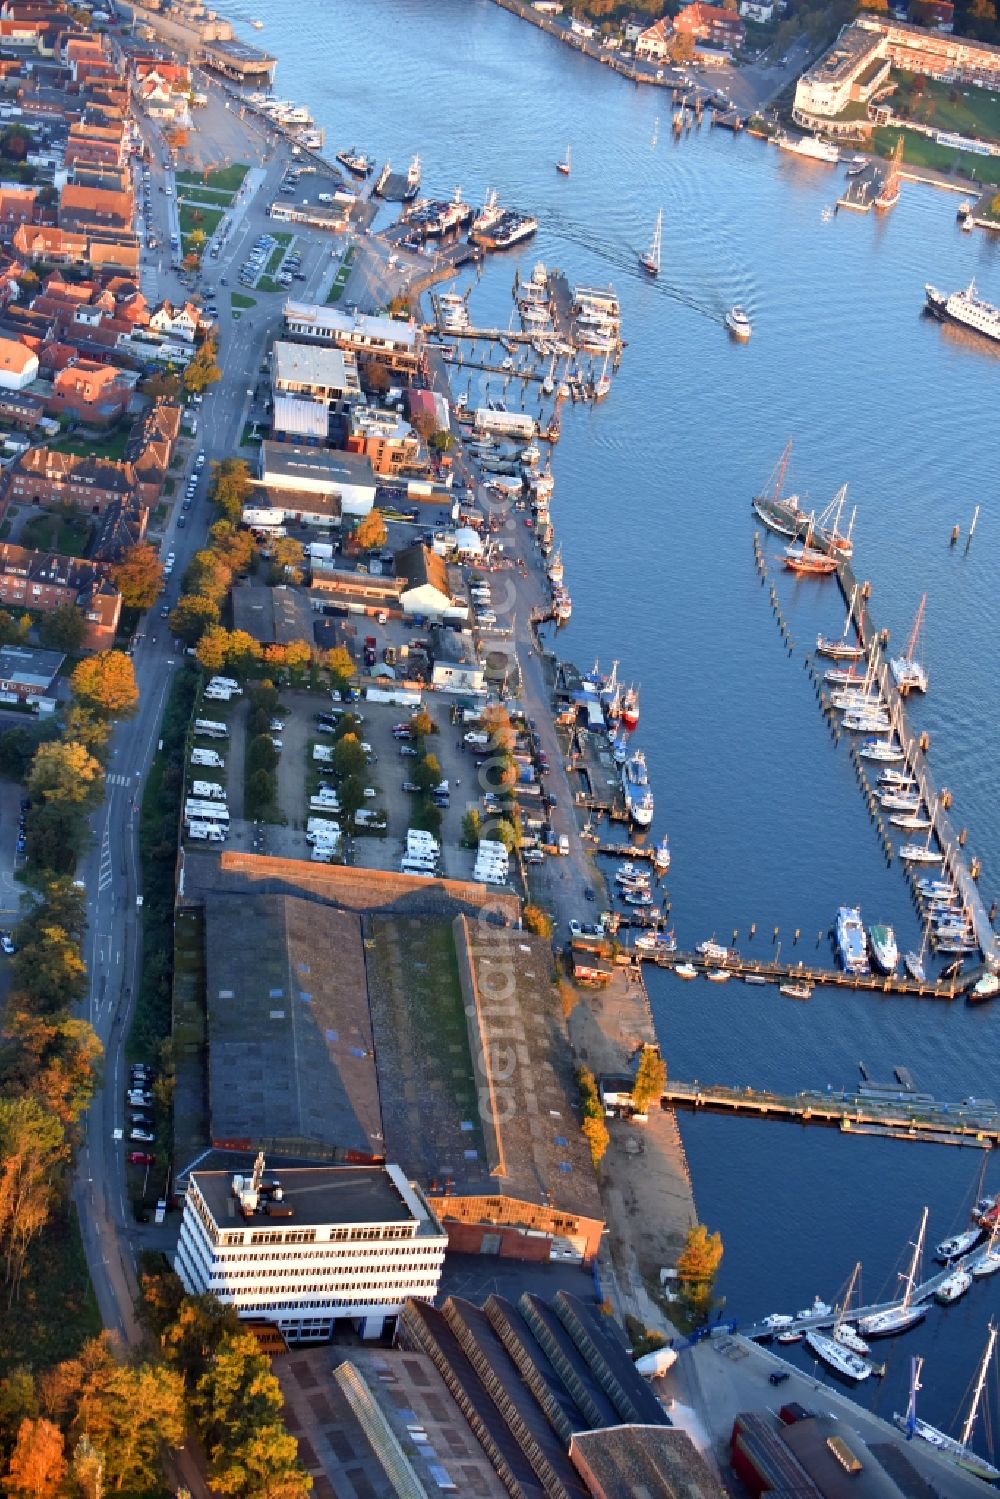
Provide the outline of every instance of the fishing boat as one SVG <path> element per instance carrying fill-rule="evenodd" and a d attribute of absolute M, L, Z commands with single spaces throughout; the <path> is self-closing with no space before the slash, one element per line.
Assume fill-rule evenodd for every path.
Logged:
<path fill-rule="evenodd" d="M 816 1295 L 812 1306 L 796 1313 L 797 1320 L 801 1321 L 816 1318 L 827 1318 L 833 1314 L 834 1308 L 823 1300 L 820 1296 Z"/>
<path fill-rule="evenodd" d="M 748 341 L 752 333 L 752 325 L 749 317 L 744 309 L 739 305 L 734 305 L 725 316 L 725 325 L 732 336 L 739 341 Z"/>
<path fill-rule="evenodd" d="M 973 1283 L 972 1277 L 969 1271 L 959 1267 L 952 1271 L 937 1287 L 934 1293 L 935 1299 L 943 1305 L 951 1305 L 967 1293 Z"/>
<path fill-rule="evenodd" d="M 556 170 L 562 175 L 569 176 L 572 169 L 572 147 L 568 144 L 564 158 L 556 163 Z"/>
<path fill-rule="evenodd" d="M 676 976 L 684 980 L 692 980 L 697 977 L 698 971 L 694 965 L 690 963 L 682 963 L 674 967 L 673 971 Z"/>
<path fill-rule="evenodd" d="M 653 857 L 654 866 L 659 873 L 665 873 L 669 870 L 671 862 L 671 854 L 668 836 L 664 835 L 656 846 Z"/>
<path fill-rule="evenodd" d="M 850 974 L 867 975 L 870 971 L 865 942 L 865 935 L 860 909 L 843 906 L 838 911 L 835 928 L 835 939 L 839 958 L 844 971 Z"/>
<path fill-rule="evenodd" d="M 897 763 L 905 759 L 904 752 L 890 741 L 873 739 L 865 742 L 858 752 L 861 758 L 871 761 L 889 764 Z"/>
<path fill-rule="evenodd" d="M 655 278 L 660 274 L 661 262 L 662 207 L 658 212 L 652 240 L 649 247 L 640 257 L 640 264 L 647 273 Z"/>
<path fill-rule="evenodd" d="M 898 947 L 892 926 L 884 924 L 873 924 L 869 929 L 869 941 L 872 959 L 875 966 L 880 972 L 887 975 L 895 972 L 899 959 Z"/>
<path fill-rule="evenodd" d="M 728 960 L 729 953 L 727 948 L 716 942 L 713 937 L 698 944 L 695 949 L 696 953 L 706 961 L 722 963 Z"/>
<path fill-rule="evenodd" d="M 866 1338 L 896 1335 L 910 1329 L 926 1317 L 929 1306 L 926 1302 L 914 1303 L 913 1294 L 917 1281 L 926 1230 L 928 1210 L 924 1207 L 919 1232 L 913 1247 L 913 1253 L 908 1270 L 903 1277 L 905 1282 L 903 1297 L 899 1303 L 859 1320 L 859 1331 Z"/>
<path fill-rule="evenodd" d="M 889 664 L 891 672 L 901 695 L 905 696 L 911 691 L 927 692 L 928 680 L 926 669 L 917 659 L 917 649 L 923 622 L 926 598 L 924 593 L 919 604 L 914 623 L 905 651 L 901 656 L 890 659 Z"/>
<path fill-rule="evenodd" d="M 632 731 L 638 726 L 639 718 L 639 691 L 637 687 L 631 686 L 624 691 L 621 701 L 621 719 L 626 728 Z"/>
<path fill-rule="evenodd" d="M 645 756 L 641 750 L 636 750 L 626 762 L 622 772 L 622 785 L 627 809 L 632 820 L 639 826 L 650 826 L 654 815 L 654 798 L 649 784 Z M 623 722 L 628 722 L 623 713 Z"/>
<path fill-rule="evenodd" d="M 788 982 L 779 985 L 779 993 L 784 996 L 799 1000 L 809 1000 L 813 992 L 812 987 L 805 983 Z"/>
<path fill-rule="evenodd" d="M 871 1365 L 858 1354 L 847 1348 L 835 1339 L 817 1330 L 810 1330 L 805 1335 L 805 1342 L 815 1354 L 836 1373 L 856 1382 L 869 1378 L 873 1371 Z"/>
<path fill-rule="evenodd" d="M 984 974 L 975 984 L 968 998 L 976 1002 L 994 998 L 1000 990 L 1000 978 L 993 974 Z"/>
<path fill-rule="evenodd" d="M 777 1341 L 784 1345 L 789 1345 L 802 1341 L 804 1335 L 804 1331 L 793 1326 L 778 1333 L 777 1337 Z"/>
<path fill-rule="evenodd" d="M 935 1247 L 935 1258 L 945 1263 L 958 1259 L 971 1251 L 981 1240 L 984 1232 L 980 1226 L 976 1225 L 949 1237 Z"/>
<path fill-rule="evenodd" d="M 914 1357 L 911 1361 L 910 1397 L 906 1415 L 894 1415 L 895 1424 L 906 1433 L 908 1439 L 918 1437 L 952 1460 L 965 1471 L 986 1482 L 993 1483 L 1000 1479 L 1000 1469 L 974 1451 L 971 1444 L 997 1336 L 997 1328 L 991 1321 L 988 1326 L 988 1337 L 975 1382 L 967 1416 L 958 1440 L 916 1416 L 916 1395 L 920 1388 L 919 1378 L 924 1361 L 922 1357 Z"/>
<path fill-rule="evenodd" d="M 346 169 L 354 175 L 363 178 L 368 176 L 374 168 L 375 163 L 373 158 L 363 153 L 357 151 L 356 147 L 352 145 L 349 149 L 337 153 L 336 158 Z"/>
<path fill-rule="evenodd" d="M 561 557 L 561 549 L 558 548 L 547 570 L 548 576 L 551 582 L 555 584 L 559 584 L 563 581 L 564 573 L 564 566 Z"/>
<path fill-rule="evenodd" d="M 621 729 L 612 741 L 612 755 L 616 764 L 620 766 L 624 764 L 628 757 L 628 739 L 624 729 Z"/>

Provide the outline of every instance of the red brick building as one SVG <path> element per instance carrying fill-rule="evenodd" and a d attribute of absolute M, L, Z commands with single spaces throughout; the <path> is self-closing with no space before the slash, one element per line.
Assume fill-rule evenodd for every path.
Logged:
<path fill-rule="evenodd" d="M 84 648 L 93 651 L 108 649 L 113 645 L 121 610 L 121 596 L 106 574 L 106 569 L 94 563 L 53 553 L 32 551 L 12 544 L 0 544 L 0 606 L 13 612 L 26 611 L 45 613 L 66 606 L 81 609 L 85 622 Z"/>
<path fill-rule="evenodd" d="M 46 507 L 64 504 L 89 514 L 101 514 L 114 501 L 128 501 L 137 486 L 133 464 L 56 452 L 46 448 L 37 448 L 25 453 L 9 476 L 8 498 L 18 503 Z"/>
<path fill-rule="evenodd" d="M 57 372 L 53 381 L 52 394 L 47 403 L 49 415 L 69 415 L 90 426 L 107 427 L 119 420 L 127 408 L 132 392 L 132 384 L 122 379 L 121 371 L 110 365 L 81 358 Z"/>
<path fill-rule="evenodd" d="M 736 49 L 742 44 L 745 33 L 744 23 L 739 16 L 721 7 L 704 3 L 700 0 L 683 7 L 676 17 L 674 25 L 676 33 L 687 33 L 696 41 L 702 41 L 721 49 Z"/>

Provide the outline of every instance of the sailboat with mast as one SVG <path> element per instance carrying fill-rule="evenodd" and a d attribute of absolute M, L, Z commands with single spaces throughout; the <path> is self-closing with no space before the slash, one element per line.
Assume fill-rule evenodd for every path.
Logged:
<path fill-rule="evenodd" d="M 860 1333 L 867 1338 L 897 1335 L 910 1329 L 925 1318 L 929 1309 L 928 1302 L 914 1302 L 913 1298 L 922 1257 L 929 1210 L 925 1207 L 908 1269 L 903 1277 L 905 1282 L 904 1294 L 900 1302 L 869 1315 L 859 1322 Z"/>
<path fill-rule="evenodd" d="M 953 1438 L 916 1415 L 916 1396 L 921 1387 L 920 1378 L 924 1360 L 921 1356 L 912 1358 L 909 1404 L 905 1415 L 894 1415 L 895 1424 L 911 1439 L 915 1436 L 927 1442 L 956 1463 L 960 1468 L 983 1481 L 993 1483 L 1000 1479 L 1000 1469 L 972 1449 L 971 1443 L 997 1338 L 997 1328 L 991 1321 L 988 1326 L 988 1337 L 975 1382 L 968 1412 L 959 1439 Z"/>
<path fill-rule="evenodd" d="M 826 638 L 821 635 L 817 637 L 816 648 L 817 654 L 835 660 L 841 660 L 853 662 L 860 661 L 864 655 L 864 646 L 855 639 L 849 638 L 854 617 L 858 590 L 858 585 L 854 584 L 842 633 L 839 638 Z"/>
<path fill-rule="evenodd" d="M 915 981 L 921 983 L 926 981 L 926 974 L 925 961 L 932 921 L 932 917 L 928 917 L 924 927 L 922 942 L 918 952 L 908 951 L 904 954 L 904 967 L 909 977 Z"/>
<path fill-rule="evenodd" d="M 803 514 L 796 495 L 783 495 L 783 488 L 792 452 L 792 441 L 788 440 L 779 460 L 768 481 L 767 489 L 752 498 L 752 507 L 756 515 L 768 529 L 777 534 L 793 539 L 799 536 Z"/>
<path fill-rule="evenodd" d="M 926 693 L 928 685 L 927 669 L 917 660 L 917 648 L 921 633 L 927 596 L 926 592 L 922 597 L 915 617 L 914 624 L 904 654 L 890 659 L 889 666 L 900 694 L 904 696 L 913 690 Z"/>
<path fill-rule="evenodd" d="M 650 246 L 640 257 L 640 263 L 643 269 L 650 275 L 654 277 L 659 275 L 661 264 L 661 244 L 662 222 L 663 213 L 661 208 L 658 212 L 652 240 Z"/>
<path fill-rule="evenodd" d="M 784 556 L 784 565 L 794 572 L 801 575 L 822 576 L 832 574 L 836 568 L 836 559 L 819 550 L 813 545 L 815 520 L 811 514 L 804 540 L 785 549 Z"/>
<path fill-rule="evenodd" d="M 569 176 L 572 169 L 572 146 L 568 144 L 564 157 L 556 163 L 556 170 L 562 175 Z"/>
<path fill-rule="evenodd" d="M 824 550 L 831 556 L 839 560 L 848 560 L 853 554 L 853 545 L 852 534 L 856 511 L 852 513 L 846 533 L 841 530 L 841 521 L 848 488 L 846 483 L 839 488 L 832 501 L 820 515 L 814 526 L 815 544 L 818 550 Z"/>

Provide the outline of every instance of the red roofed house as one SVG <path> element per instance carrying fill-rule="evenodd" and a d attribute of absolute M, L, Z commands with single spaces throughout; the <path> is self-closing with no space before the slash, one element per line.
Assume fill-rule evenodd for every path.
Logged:
<path fill-rule="evenodd" d="M 34 187 L 22 187 L 8 185 L 0 188 L 0 234 L 5 240 L 9 240 L 16 228 L 22 224 L 31 224 L 34 220 L 38 190 Z"/>
<path fill-rule="evenodd" d="M 81 230 L 103 228 L 126 230 L 132 223 L 133 205 L 131 193 L 119 192 L 67 183 L 62 189 L 59 208 L 60 227 Z"/>
<path fill-rule="evenodd" d="M 641 32 L 635 42 L 635 51 L 637 59 L 644 59 L 652 61 L 663 61 L 668 54 L 673 34 L 673 27 L 670 18 L 665 16 Z"/>
<path fill-rule="evenodd" d="M 61 369 L 54 377 L 52 395 L 47 402 L 48 415 L 69 415 L 91 426 L 106 426 L 118 420 L 127 408 L 132 392 L 132 384 L 122 379 L 120 371 L 112 366 L 81 358 Z"/>
<path fill-rule="evenodd" d="M 8 497 L 18 503 L 47 507 L 66 503 L 85 513 L 100 514 L 117 500 L 127 502 L 135 490 L 135 475 L 131 464 L 55 452 L 47 448 L 34 448 L 25 453 L 10 474 Z"/>
<path fill-rule="evenodd" d="M 675 30 L 679 33 L 687 33 L 696 41 L 705 41 L 718 48 L 735 48 L 741 46 L 745 33 L 745 27 L 739 16 L 721 7 L 707 4 L 699 0 L 684 6 L 675 18 Z"/>
<path fill-rule="evenodd" d="M 10 391 L 20 390 L 31 384 L 38 374 L 39 363 L 37 355 L 23 343 L 16 339 L 0 338 L 0 388 Z"/>

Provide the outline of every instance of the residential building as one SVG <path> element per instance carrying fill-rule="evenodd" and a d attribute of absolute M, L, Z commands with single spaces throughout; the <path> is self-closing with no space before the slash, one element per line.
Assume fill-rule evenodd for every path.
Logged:
<path fill-rule="evenodd" d="M 149 510 L 146 504 L 116 500 L 106 508 L 100 519 L 90 552 L 93 561 L 109 565 L 119 562 L 128 550 L 144 541 L 148 524 Z"/>
<path fill-rule="evenodd" d="M 204 322 L 197 308 L 190 301 L 179 308 L 164 300 L 148 317 L 148 327 L 173 339 L 179 339 L 193 345 L 197 332 Z"/>
<path fill-rule="evenodd" d="M 62 189 L 59 207 L 59 224 L 61 228 L 83 232 L 96 229 L 129 230 L 133 215 L 132 193 L 98 189 L 67 183 Z"/>
<path fill-rule="evenodd" d="M 854 23 L 860 30 L 883 37 L 886 56 L 893 67 L 944 81 L 965 83 L 994 88 L 1000 87 L 1000 46 L 913 25 L 880 15 L 862 14 Z"/>
<path fill-rule="evenodd" d="M 474 640 L 470 634 L 447 629 L 434 631 L 432 684 L 435 689 L 446 692 L 481 694 L 486 692 L 485 669 L 478 656 Z"/>
<path fill-rule="evenodd" d="M 775 8 L 774 0 L 740 0 L 739 13 L 743 19 L 752 21 L 758 24 L 767 24 L 772 20 Z"/>
<path fill-rule="evenodd" d="M 0 337 L 0 391 L 21 391 L 37 378 L 39 366 L 38 357 L 32 350 L 18 340 Z"/>
<path fill-rule="evenodd" d="M 739 16 L 721 7 L 704 3 L 700 0 L 683 6 L 675 18 L 674 26 L 677 33 L 690 35 L 696 42 L 708 42 L 711 46 L 725 49 L 739 48 L 743 41 L 746 30 Z"/>
<path fill-rule="evenodd" d="M 356 358 L 352 352 L 338 348 L 276 340 L 271 349 L 272 382 L 276 394 L 306 396 L 324 403 L 332 413 L 341 413 L 361 395 Z"/>
<path fill-rule="evenodd" d="M 570 22 L 570 30 L 571 34 L 585 40 L 590 40 L 596 37 L 597 33 L 597 29 L 592 23 L 573 17 Z"/>
<path fill-rule="evenodd" d="M 5 184 L 0 189 L 0 235 L 7 242 L 20 225 L 33 223 L 35 218 L 38 190 L 36 186 L 21 186 L 13 184 Z"/>
<path fill-rule="evenodd" d="M 361 517 L 368 514 L 374 505 L 376 487 L 371 462 L 365 455 L 266 440 L 261 444 L 260 477 L 266 487 L 294 495 L 335 497 L 339 502 L 339 513 L 344 516 Z"/>
<path fill-rule="evenodd" d="M 47 448 L 34 448 L 24 455 L 10 474 L 8 497 L 19 503 L 43 507 L 65 504 L 92 514 L 102 514 L 109 505 L 117 501 L 127 501 L 135 488 L 135 474 L 131 464 L 53 451 Z"/>
<path fill-rule="evenodd" d="M 351 411 L 345 445 L 347 451 L 367 455 L 376 474 L 394 477 L 404 472 L 425 472 L 427 467 L 426 456 L 421 440 L 408 422 L 395 412 L 356 405 Z"/>
<path fill-rule="evenodd" d="M 20 646 L 5 646 L 0 649 L 0 703 L 35 703 L 46 698 L 65 658 L 63 652 L 34 649 Z"/>
<path fill-rule="evenodd" d="M 564 7 L 560 0 L 532 0 L 532 9 L 541 14 L 554 17 L 563 13 Z"/>
<path fill-rule="evenodd" d="M 670 18 L 665 16 L 643 30 L 635 40 L 635 54 L 638 59 L 660 62 L 668 57 L 673 34 L 673 26 Z"/>
<path fill-rule="evenodd" d="M 23 610 L 45 613 L 67 605 L 81 610 L 86 627 L 83 643 L 85 650 L 104 650 L 113 645 L 121 610 L 121 596 L 106 576 L 104 568 L 92 562 L 55 553 L 33 551 L 7 543 L 0 543 L 0 607 L 13 611 Z"/>
<path fill-rule="evenodd" d="M 90 426 L 107 427 L 118 421 L 126 410 L 134 389 L 134 382 L 124 377 L 122 371 L 110 365 L 79 357 L 54 375 L 51 395 L 45 404 L 50 415 L 68 415 Z"/>
<path fill-rule="evenodd" d="M 404 584 L 400 596 L 400 603 L 404 616 L 436 620 L 465 620 L 468 616 L 468 608 L 457 596 L 451 585 L 448 567 L 444 560 L 423 544 L 418 543 L 396 553 L 395 562 L 396 577 Z"/>
<path fill-rule="evenodd" d="M 332 307 L 287 300 L 284 309 L 286 328 L 295 338 L 328 344 L 355 354 L 360 368 L 366 362 L 379 364 L 394 372 L 411 373 L 418 367 L 421 358 L 420 335 L 416 322 L 346 313 Z"/>
<path fill-rule="evenodd" d="M 0 383 L 0 420 L 8 422 L 25 431 L 30 431 L 38 422 L 44 414 L 45 406 L 44 400 L 38 396 L 6 391 Z"/>
<path fill-rule="evenodd" d="M 175 1266 L 188 1294 L 211 1293 L 243 1317 L 274 1323 L 289 1343 L 329 1341 L 338 1320 L 350 1320 L 363 1338 L 381 1337 L 387 1320 L 395 1320 L 408 1300 L 434 1301 L 448 1239 L 419 1189 L 395 1165 L 283 1167 L 265 1176 L 263 1153 L 241 1173 L 195 1169 L 189 1176 Z"/>

